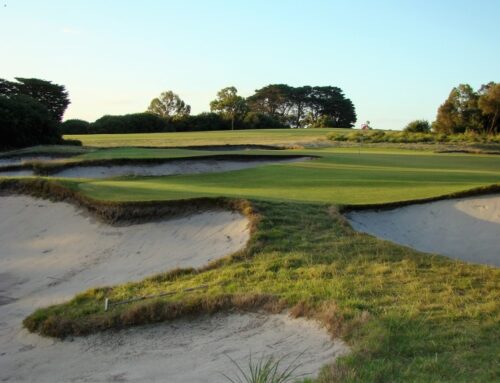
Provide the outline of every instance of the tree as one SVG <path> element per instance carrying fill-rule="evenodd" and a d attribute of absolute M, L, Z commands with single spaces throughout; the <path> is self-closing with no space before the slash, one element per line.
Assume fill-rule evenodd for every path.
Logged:
<path fill-rule="evenodd" d="M 286 125 L 298 128 L 307 126 L 316 127 L 352 127 L 356 120 L 356 115 L 354 106 L 351 100 L 345 97 L 341 89 L 333 86 L 313 87 L 309 86 L 293 87 L 283 84 L 272 84 L 255 91 L 255 94 L 251 96 L 247 99 L 251 111 L 253 112 L 266 114 L 271 117 L 276 118 Z"/>
<path fill-rule="evenodd" d="M 354 106 L 350 99 L 345 98 L 344 94 L 340 88 L 331 86 L 325 86 L 321 87 L 309 87 L 309 92 L 305 97 L 308 113 L 306 123 L 312 126 L 319 127 L 331 127 L 335 128 L 344 127 L 352 127 L 357 120 Z"/>
<path fill-rule="evenodd" d="M 285 122 L 287 116 L 292 106 L 291 95 L 293 91 L 293 88 L 284 84 L 272 84 L 255 91 L 255 94 L 247 98 L 250 111 L 257 113 L 265 114 L 271 117 L 279 119 L 283 122 Z"/>
<path fill-rule="evenodd" d="M 244 98 L 238 95 L 237 94 L 237 89 L 234 87 L 227 87 L 217 92 L 217 98 L 210 103 L 210 107 L 211 111 L 219 113 L 231 121 L 231 130 L 234 130 L 234 124 L 235 120 L 242 117 L 246 114 L 247 110 L 247 104 Z"/>
<path fill-rule="evenodd" d="M 61 121 L 64 113 L 70 102 L 67 91 L 64 86 L 52 83 L 52 82 L 34 78 L 18 78 L 15 79 L 19 82 L 9 82 L 5 80 L 1 80 L 0 89 L 1 94 L 7 97 L 22 95 L 28 96 L 44 105 L 56 121 Z"/>
<path fill-rule="evenodd" d="M 15 96 L 19 93 L 18 90 L 18 86 L 19 84 L 5 80 L 0 78 L 0 96 L 9 97 Z"/>
<path fill-rule="evenodd" d="M 431 129 L 431 127 L 428 121 L 426 120 L 414 120 L 407 124 L 405 128 L 404 129 L 405 132 L 414 133 L 429 133 Z"/>
<path fill-rule="evenodd" d="M 42 104 L 30 97 L 22 95 L 9 97 L 0 96 L 0 148 L 6 149 L 23 147 L 42 144 L 56 144 L 61 142 L 61 136 L 58 130 L 57 123 L 49 111 Z"/>
<path fill-rule="evenodd" d="M 500 132 L 499 114 L 500 110 L 500 83 L 494 83 L 492 82 L 482 87 L 480 92 L 481 94 L 478 101 L 478 106 L 483 114 L 490 122 L 487 127 L 487 133 L 492 134 Z"/>
<path fill-rule="evenodd" d="M 436 120 L 433 124 L 433 128 L 436 132 L 449 134 L 454 133 L 462 133 L 467 130 L 474 131 L 482 131 L 484 127 L 484 118 L 478 106 L 478 101 L 479 97 L 478 93 L 474 91 L 470 85 L 466 84 L 461 84 L 457 87 L 453 88 L 445 102 L 439 107 Z"/>
<path fill-rule="evenodd" d="M 148 108 L 147 112 L 152 113 L 164 118 L 177 118 L 184 117 L 190 115 L 191 107 L 181 100 L 179 96 L 171 91 L 166 91 L 161 94 L 159 98 L 154 98 L 151 102 Z"/>

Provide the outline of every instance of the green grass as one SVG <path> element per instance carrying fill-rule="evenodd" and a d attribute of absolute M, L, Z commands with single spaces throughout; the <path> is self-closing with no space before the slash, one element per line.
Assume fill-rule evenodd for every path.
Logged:
<path fill-rule="evenodd" d="M 155 148 L 148 149 L 129 147 L 119 147 L 117 148 L 96 150 L 81 155 L 75 158 L 77 160 L 91 160 L 114 159 L 128 158 L 132 159 L 149 158 L 167 158 L 190 157 L 214 154 L 210 151 L 179 149 L 153 149 Z"/>
<path fill-rule="evenodd" d="M 499 298 L 500 269 L 463 263 L 438 256 L 427 255 L 352 231 L 338 213 L 324 205 L 310 204 L 255 202 L 255 207 L 262 216 L 245 256 L 232 259 L 199 273 L 190 272 L 169 274 L 105 289 L 93 289 L 79 295 L 70 302 L 36 311 L 27 321 L 29 326 L 40 331 L 54 326 L 66 327 L 65 331 L 93 327 L 103 329 L 130 324 L 153 322 L 178 312 L 188 313 L 209 312 L 215 310 L 217 302 L 227 295 L 236 297 L 251 293 L 275 296 L 293 309 L 296 316 L 313 314 L 322 320 L 335 335 L 340 335 L 352 346 L 352 353 L 334 368 L 326 366 L 319 382 L 333 381 L 332 375 L 346 382 L 362 381 L 369 382 L 488 382 L 498 380 Z M 102 308 L 104 295 L 114 301 L 167 291 L 177 291 L 205 284 L 210 285 L 207 290 L 176 294 L 167 298 L 116 307 L 105 313 Z"/>
<path fill-rule="evenodd" d="M 479 143 L 495 145 L 500 143 L 500 134 L 490 135 L 474 133 L 447 134 L 430 132 L 426 133 L 413 133 L 402 131 L 390 131 L 372 130 L 368 131 L 354 130 L 350 132 L 334 132 L 329 134 L 328 138 L 333 141 L 343 142 L 345 141 L 383 143 L 451 143 L 459 144 L 462 143 L 466 144 Z"/>
<path fill-rule="evenodd" d="M 77 155 L 87 153 L 94 151 L 94 149 L 86 148 L 80 146 L 66 145 L 40 145 L 26 148 L 8 151 L 2 152 L 0 153 L 0 157 L 20 156 L 39 155 L 44 154 L 51 155 Z"/>
<path fill-rule="evenodd" d="M 376 203 L 423 198 L 435 196 L 500 182 L 500 157 L 457 154 L 438 154 L 408 151 L 384 151 L 367 149 L 358 153 L 358 149 L 348 150 L 326 149 L 322 150 L 305 150 L 279 151 L 279 154 L 297 154 L 322 156 L 322 158 L 305 162 L 264 166 L 232 172 L 164 177 L 132 178 L 76 182 L 78 190 L 95 199 L 122 201 L 133 200 L 161 200 L 208 196 L 213 197 L 219 196 L 313 203 L 357 204 Z M 265 151 L 245 151 L 245 153 L 270 153 Z"/>
<path fill-rule="evenodd" d="M 230 145 L 252 144 L 267 145 L 291 145 L 308 143 L 319 140 L 326 140 L 327 133 L 351 131 L 349 129 L 268 129 L 264 130 L 215 131 L 209 132 L 154 133 L 138 134 L 105 134 L 83 135 L 68 135 L 63 137 L 66 139 L 79 140 L 86 146 L 106 147 L 119 146 L 187 146 L 210 145 L 219 145 L 223 144 Z"/>
<path fill-rule="evenodd" d="M 500 269 L 456 261 L 441 256 L 425 254 L 353 231 L 336 210 L 335 205 L 377 203 L 426 198 L 500 182 L 500 156 L 443 154 L 382 148 L 327 148 L 315 150 L 288 150 L 271 153 L 315 155 L 322 158 L 307 162 L 267 166 L 231 172 L 202 175 L 101 180 L 65 180 L 64 184 L 77 192 L 99 200 L 126 201 L 172 200 L 204 196 L 215 197 L 224 196 L 250 199 L 260 218 L 247 249 L 243 252 L 200 271 L 178 270 L 137 282 L 104 288 L 92 289 L 63 304 L 37 310 L 25 322 L 29 329 L 47 334 L 90 332 L 216 311 L 257 306 L 268 299 L 279 307 L 290 307 L 295 315 L 319 318 L 334 335 L 343 337 L 352 347 L 352 353 L 333 366 L 325 366 L 317 382 L 487 382 L 500 380 L 499 355 L 500 323 Z M 85 154 L 79 159 L 182 157 L 206 152 L 169 149 L 116 148 Z M 104 296 L 116 301 L 165 291 L 179 291 L 172 296 L 113 308 L 106 313 L 102 308 Z M 182 293 L 185 288 L 208 284 L 208 289 Z M 247 154 L 270 153 L 266 151 L 243 151 Z"/>

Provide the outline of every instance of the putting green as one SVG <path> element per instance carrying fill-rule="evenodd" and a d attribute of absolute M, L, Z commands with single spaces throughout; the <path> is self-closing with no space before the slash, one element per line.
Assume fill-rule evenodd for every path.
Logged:
<path fill-rule="evenodd" d="M 73 181 L 71 186 L 96 199 L 124 201 L 131 200 L 159 200 L 218 196 L 299 202 L 349 204 L 381 203 L 430 197 L 500 182 L 500 156 L 456 154 L 436 154 L 427 152 L 379 150 L 364 149 L 360 152 L 356 149 L 346 150 L 325 149 L 321 150 L 253 151 L 244 151 L 245 154 L 295 154 L 319 156 L 316 160 L 295 163 L 263 166 L 244 170 L 210 174 L 188 175 L 147 178 L 129 178 L 93 181 Z M 184 152 L 155 149 L 150 154 L 148 149 L 120 149 L 115 152 L 111 150 L 98 152 L 102 159 L 126 154 L 132 158 L 148 157 L 155 155 L 179 157 L 188 154 Z"/>

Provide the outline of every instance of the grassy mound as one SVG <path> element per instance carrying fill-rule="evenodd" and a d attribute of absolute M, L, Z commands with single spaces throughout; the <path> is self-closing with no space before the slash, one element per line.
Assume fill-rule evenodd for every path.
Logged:
<path fill-rule="evenodd" d="M 471 188 L 482 188 L 482 192 L 497 192 L 500 179 L 500 156 L 441 154 L 372 148 L 326 148 L 292 151 L 297 155 L 313 155 L 321 157 L 312 161 L 207 175 L 96 180 L 1 179 L 0 189 L 77 203 L 108 222 L 139 221 L 217 206 L 241 211 L 251 217 L 254 227 L 246 250 L 198 270 L 190 269 L 174 270 L 135 283 L 91 289 L 62 304 L 37 310 L 24 321 L 27 328 L 45 335 L 64 337 L 220 311 L 241 310 L 262 310 L 274 312 L 289 308 L 292 315 L 316 318 L 326 325 L 333 336 L 341 336 L 351 345 L 353 352 L 334 365 L 325 367 L 319 381 L 402 381 L 423 382 L 434 381 L 465 382 L 498 380 L 500 373 L 497 362 L 500 313 L 500 270 L 490 267 L 470 264 L 421 253 L 353 231 L 340 214 L 341 209 L 369 207 L 382 202 L 394 207 L 416 199 L 434 199 L 445 194 L 468 195 Z M 209 154 L 197 150 L 117 148 L 88 152 L 71 160 L 104 160 L 122 158 L 167 158 Z M 165 293 L 162 297 L 115 306 L 104 312 L 104 298 L 115 302 Z M 292 154 L 287 149 L 279 153 Z"/>
<path fill-rule="evenodd" d="M 78 295 L 70 302 L 38 310 L 25 320 L 25 327 L 45 335 L 56 336 L 78 335 L 224 310 L 264 310 L 274 312 L 290 307 L 292 315 L 316 318 L 326 325 L 333 336 L 341 336 L 351 344 L 353 352 L 334 366 L 325 367 L 320 381 L 431 381 L 491 381 L 498 377 L 498 368 L 494 356 L 500 334 L 498 323 L 500 318 L 499 291 L 500 270 L 491 267 L 467 264 L 442 257 L 423 254 L 352 231 L 336 208 L 326 205 L 252 201 L 251 208 L 255 230 L 246 251 L 200 269 L 174 270 L 139 282 L 110 287 L 95 288 Z M 116 301 L 166 292 L 173 292 L 167 296 L 112 307 L 106 312 L 103 307 L 104 297 Z M 185 291 L 199 285 L 207 285 L 206 289 Z"/>

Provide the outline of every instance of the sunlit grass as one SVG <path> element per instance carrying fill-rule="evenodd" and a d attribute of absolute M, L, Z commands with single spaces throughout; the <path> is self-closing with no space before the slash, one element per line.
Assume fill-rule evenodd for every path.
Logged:
<path fill-rule="evenodd" d="M 322 320 L 334 335 L 343 337 L 351 346 L 353 352 L 338 363 L 324 368 L 317 380 L 321 383 L 334 381 L 353 382 L 489 382 L 499 380 L 500 298 L 500 272 L 498 268 L 470 264 L 419 252 L 352 231 L 335 209 L 335 205 L 380 203 L 432 197 L 500 182 L 500 156 L 451 154 L 368 148 L 325 148 L 280 151 L 272 154 L 297 154 L 320 156 L 315 160 L 297 163 L 265 166 L 232 172 L 164 177 L 143 177 L 100 180 L 62 180 L 64 185 L 87 196 L 100 200 L 122 201 L 174 200 L 205 196 L 214 197 L 250 198 L 261 218 L 246 251 L 200 272 L 187 271 L 164 274 L 141 281 L 84 292 L 70 302 L 36 311 L 26 322 L 31 329 L 47 333 L 70 329 L 93 331 L 149 322 L 223 308 L 246 307 L 241 301 L 248 294 L 273 298 L 282 305 L 293 308 L 296 315 L 313 315 Z M 196 156 L 203 150 L 118 148 L 85 154 L 80 159 L 157 158 Z M 117 301 L 166 291 L 178 292 L 166 298 L 117 307 L 103 313 L 103 297 Z M 186 288 L 207 285 L 207 289 L 183 292 Z M 244 151 L 256 154 L 268 151 Z"/>
<path fill-rule="evenodd" d="M 94 198 L 109 200 L 159 200 L 211 196 L 221 196 L 314 203 L 327 203 L 350 204 L 375 203 L 424 198 L 440 195 L 500 182 L 500 156 L 484 156 L 435 154 L 392 153 L 340 153 L 330 150 L 301 150 L 299 151 L 279 151 L 285 153 L 320 156 L 321 158 L 297 163 L 261 166 L 255 168 L 229 172 L 205 174 L 147 178 L 136 178 L 90 181 L 77 186 L 80 191 Z"/>
<path fill-rule="evenodd" d="M 267 129 L 263 130 L 212 131 L 200 132 L 160 133 L 132 134 L 105 134 L 83 135 L 72 135 L 64 136 L 65 139 L 80 140 L 84 145 L 101 147 L 122 146 L 183 146 L 216 145 L 226 144 L 233 145 L 251 144 L 272 145 L 291 145 L 308 143 L 318 140 L 326 140 L 327 134 L 336 131 L 345 132 L 351 129 Z"/>
<path fill-rule="evenodd" d="M 219 300 L 227 294 L 238 296 L 250 293 L 272 295 L 285 302 L 287 306 L 309 307 L 304 314 L 334 302 L 336 310 L 327 317 L 326 324 L 350 343 L 353 352 L 334 367 L 326 367 L 319 382 L 329 382 L 340 377 L 345 381 L 450 381 L 494 381 L 498 373 L 497 365 L 500 310 L 500 269 L 455 261 L 439 256 L 427 255 L 362 234 L 353 232 L 338 213 L 324 205 L 255 202 L 255 207 L 262 217 L 244 258 L 235 258 L 203 272 L 160 276 L 103 290 L 94 289 L 80 295 L 68 303 L 37 311 L 29 320 L 35 323 L 73 323 L 77 326 L 103 325 L 113 327 L 123 318 L 134 321 L 150 321 L 162 303 L 187 305 L 195 312 L 211 307 L 213 300 Z M 102 306 L 104 296 L 117 301 L 167 291 L 180 291 L 172 296 L 151 302 L 119 306 L 104 314 Z M 208 284 L 208 289 L 183 293 L 183 289 Z M 114 319 L 107 321 L 106 315 Z"/>

